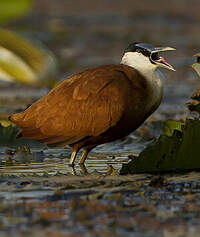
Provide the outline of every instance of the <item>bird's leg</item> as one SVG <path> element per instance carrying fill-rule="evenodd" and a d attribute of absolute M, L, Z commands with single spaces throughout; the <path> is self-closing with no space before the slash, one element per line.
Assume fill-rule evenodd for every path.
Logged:
<path fill-rule="evenodd" d="M 90 146 L 83 147 L 83 151 L 81 155 L 81 157 L 78 163 L 80 164 L 84 164 L 85 161 L 88 155 L 88 153 L 97 145 L 92 144 L 94 145 L 88 145 Z"/>
<path fill-rule="evenodd" d="M 69 163 L 69 165 L 73 166 L 75 161 L 75 159 L 77 155 L 77 151 L 72 151 Z"/>
<path fill-rule="evenodd" d="M 70 166 L 73 166 L 78 152 L 79 150 L 80 149 L 76 147 L 72 147 L 72 151 L 69 163 Z"/>
<path fill-rule="evenodd" d="M 86 166 L 83 164 L 79 164 L 79 167 L 81 171 L 84 175 L 87 175 L 88 173 Z"/>
<path fill-rule="evenodd" d="M 78 163 L 80 164 L 84 164 L 85 161 L 89 152 L 89 150 L 87 149 L 83 149 L 83 151 L 81 155 L 81 157 Z"/>
<path fill-rule="evenodd" d="M 76 176 L 77 175 L 76 170 L 74 166 L 71 166 L 70 169 L 71 174 Z"/>

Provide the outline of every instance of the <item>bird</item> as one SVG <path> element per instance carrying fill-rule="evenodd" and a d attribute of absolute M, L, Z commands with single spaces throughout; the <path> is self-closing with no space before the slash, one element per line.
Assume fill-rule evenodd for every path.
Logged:
<path fill-rule="evenodd" d="M 125 137 L 134 131 L 157 109 L 161 102 L 163 95 L 163 82 L 164 76 L 159 69 L 164 68 L 174 71 L 176 70 L 160 55 L 160 52 L 174 50 L 176 48 L 168 47 L 155 47 L 147 43 L 138 42 L 130 44 L 125 50 L 120 63 L 107 65 L 98 66 L 73 75 L 58 84 L 45 95 L 22 112 L 13 114 L 8 119 L 21 128 L 16 137 L 24 137 L 38 140 L 38 141 L 51 147 L 60 147 L 68 145 L 72 148 L 69 165 L 74 166 L 78 151 L 83 150 L 78 164 L 84 164 L 89 152 L 98 145 L 118 140 Z"/>

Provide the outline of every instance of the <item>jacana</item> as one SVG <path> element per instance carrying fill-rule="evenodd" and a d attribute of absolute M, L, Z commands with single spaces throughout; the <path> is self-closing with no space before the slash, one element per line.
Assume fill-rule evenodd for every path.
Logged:
<path fill-rule="evenodd" d="M 120 64 L 114 65 L 106 65 L 88 69 L 72 76 L 63 81 L 24 111 L 10 116 L 9 119 L 21 128 L 18 137 L 22 136 L 27 138 L 36 139 L 50 147 L 54 147 L 70 145 L 72 149 L 70 164 L 73 165 L 78 152 L 83 149 L 79 164 L 83 164 L 85 161 L 89 152 L 96 146 L 123 138 L 135 130 L 157 109 L 161 102 L 163 94 L 163 87 L 162 80 L 165 78 L 159 69 L 160 67 L 175 71 L 174 69 L 159 53 L 163 51 L 174 50 L 174 48 L 168 47 L 153 47 L 152 45 L 144 43 L 131 43 L 125 51 Z"/>

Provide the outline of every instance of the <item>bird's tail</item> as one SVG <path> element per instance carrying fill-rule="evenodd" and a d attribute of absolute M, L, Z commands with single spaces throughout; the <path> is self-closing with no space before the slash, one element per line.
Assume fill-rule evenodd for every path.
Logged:
<path fill-rule="evenodd" d="M 8 117 L 8 120 L 16 124 L 17 125 L 19 125 L 19 122 L 22 117 L 23 117 L 22 113 L 15 113 L 17 114 L 13 114 Z M 16 135 L 16 138 L 19 138 L 23 136 L 22 134 L 22 130 L 19 130 Z"/>
<path fill-rule="evenodd" d="M 24 116 L 24 114 L 22 113 L 16 113 L 11 115 L 7 118 L 12 122 L 18 124 L 18 123 Z"/>

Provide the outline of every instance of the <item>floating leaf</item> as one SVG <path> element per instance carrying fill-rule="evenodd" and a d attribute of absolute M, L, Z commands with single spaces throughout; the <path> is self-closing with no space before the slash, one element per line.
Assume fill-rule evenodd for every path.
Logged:
<path fill-rule="evenodd" d="M 121 174 L 130 173 L 160 172 L 179 171 L 181 172 L 191 170 L 200 170 L 200 161 L 199 157 L 200 151 L 199 152 L 200 142 L 200 120 L 187 120 L 185 125 L 182 131 L 175 130 L 171 137 L 165 135 L 161 135 L 155 144 L 148 146 L 145 150 L 140 153 L 139 157 L 134 158 L 134 160 L 122 166 Z"/>
<path fill-rule="evenodd" d="M 163 124 L 162 129 L 162 133 L 163 135 L 172 136 L 174 131 L 175 130 L 177 130 L 181 131 L 182 129 L 182 127 L 184 124 L 185 123 L 178 121 L 169 120 L 164 123 Z"/>
<path fill-rule="evenodd" d="M 19 17 L 22 16 L 28 12 L 31 8 L 33 4 L 33 0 L 1 0 L 0 7 L 0 23 L 4 23 L 8 21 Z"/>

